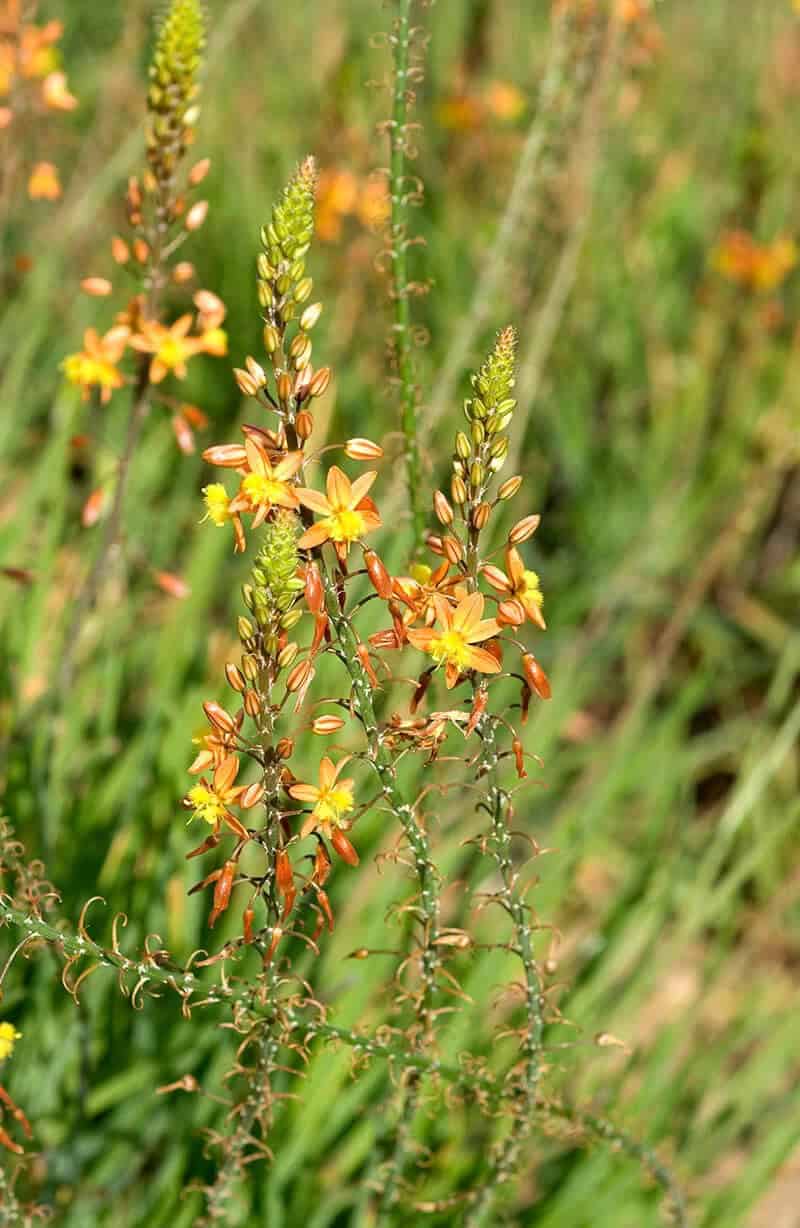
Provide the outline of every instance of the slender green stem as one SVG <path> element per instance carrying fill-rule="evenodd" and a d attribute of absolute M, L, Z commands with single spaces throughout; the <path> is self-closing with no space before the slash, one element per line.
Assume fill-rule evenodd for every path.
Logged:
<path fill-rule="evenodd" d="M 499 781 L 495 720 L 488 716 L 482 723 L 481 732 L 483 739 L 481 766 L 489 781 L 488 806 L 493 824 L 487 839 L 487 849 L 495 860 L 502 884 L 496 896 L 511 920 L 513 930 L 511 947 L 523 966 L 526 1020 L 522 1036 L 523 1071 L 513 1096 L 513 1120 L 505 1140 L 490 1166 L 489 1180 L 482 1186 L 465 1222 L 465 1228 L 482 1228 L 487 1223 L 497 1190 L 511 1179 L 518 1165 L 522 1145 L 531 1128 L 531 1120 L 536 1104 L 541 1073 L 541 1056 L 544 1027 L 544 1000 L 541 980 L 533 947 L 530 913 L 518 890 L 518 876 L 512 861 L 509 798 Z"/>
<path fill-rule="evenodd" d="M 440 1077 L 464 1093 L 479 1095 L 488 1110 L 501 1108 L 508 1094 L 503 1082 L 485 1070 L 449 1064 L 422 1054 L 409 1054 L 404 1046 L 397 1045 L 330 1024 L 320 1022 L 311 1025 L 311 1034 L 348 1044 L 357 1054 L 379 1058 L 406 1067 L 411 1066 L 420 1072 Z M 546 1116 L 560 1118 L 633 1158 L 659 1187 L 670 1203 L 676 1228 L 688 1228 L 689 1222 L 685 1197 L 673 1174 L 650 1147 L 633 1137 L 609 1120 L 565 1102 L 557 1101 L 539 1101 L 535 1109 Z"/>
<path fill-rule="evenodd" d="M 404 436 L 407 481 L 412 520 L 413 550 L 416 554 L 423 544 L 425 529 L 425 509 L 418 434 L 418 392 L 414 367 L 408 265 L 410 195 L 407 178 L 408 152 L 408 118 L 411 95 L 409 75 L 410 63 L 410 19 L 413 0 L 398 0 L 396 21 L 390 39 L 393 52 L 393 109 L 390 127 L 391 273 L 393 308 L 393 343 L 399 387 L 401 428 Z"/>
<path fill-rule="evenodd" d="M 420 1026 L 414 1047 L 430 1042 L 433 1030 L 434 1011 L 439 991 L 437 976 L 441 961 L 438 947 L 440 902 L 437 871 L 432 861 L 427 833 L 417 821 L 413 806 L 406 801 L 398 786 L 392 757 L 381 737 L 372 697 L 372 685 L 358 658 L 358 641 L 349 620 L 341 613 L 334 584 L 325 574 L 329 616 L 343 653 L 343 657 L 353 684 L 353 703 L 362 720 L 369 748 L 370 758 L 381 784 L 384 798 L 402 826 L 413 858 L 419 889 L 415 912 L 422 928 L 420 948 L 421 989 L 415 1006 Z M 411 1144 L 411 1131 L 419 1100 L 419 1072 L 410 1064 L 403 1089 L 400 1114 L 395 1133 L 395 1142 L 381 1196 L 382 1212 L 394 1204 Z"/>

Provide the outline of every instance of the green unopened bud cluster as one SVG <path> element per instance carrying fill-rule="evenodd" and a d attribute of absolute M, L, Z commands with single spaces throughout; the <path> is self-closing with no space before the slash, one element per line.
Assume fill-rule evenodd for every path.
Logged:
<path fill-rule="evenodd" d="M 297 541 L 301 527 L 297 514 L 288 510 L 278 510 L 272 519 L 265 524 L 262 547 L 253 566 L 251 584 L 245 587 L 245 601 L 265 636 L 265 649 L 271 654 L 277 651 L 278 641 L 281 630 L 289 630 L 298 620 L 302 612 L 296 605 L 298 596 L 303 588 L 303 581 L 297 577 L 298 559 Z"/>
<path fill-rule="evenodd" d="M 205 45 L 206 21 L 200 0 L 173 0 L 158 28 L 157 40 L 149 73 L 147 142 L 148 160 L 157 179 L 162 182 L 174 174 L 175 167 L 185 151 L 191 128 L 197 117 L 196 99 L 199 89 L 198 80 Z"/>
<path fill-rule="evenodd" d="M 258 259 L 258 299 L 266 314 L 267 328 L 272 327 L 277 337 L 269 339 L 265 333 L 266 348 L 271 354 L 277 346 L 273 343 L 280 338 L 281 324 L 296 316 L 300 307 L 309 300 L 313 287 L 312 279 L 305 275 L 305 258 L 312 240 L 314 199 L 317 175 L 315 160 L 309 156 L 301 164 L 284 189 L 280 199 L 273 208 L 271 220 L 261 231 L 262 252 Z"/>
<path fill-rule="evenodd" d="M 505 433 L 516 407 L 516 402 L 511 395 L 515 381 L 515 357 L 517 338 L 515 329 L 509 325 L 498 334 L 494 347 L 477 373 L 470 378 L 474 395 L 464 402 L 464 412 L 469 428 L 457 432 L 453 460 L 452 494 L 457 504 L 475 503 L 483 499 L 489 480 L 504 464 L 509 451 L 509 441 Z"/>

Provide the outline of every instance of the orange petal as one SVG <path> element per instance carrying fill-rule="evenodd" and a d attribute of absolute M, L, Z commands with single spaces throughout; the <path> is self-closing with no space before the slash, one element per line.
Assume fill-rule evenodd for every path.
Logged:
<path fill-rule="evenodd" d="M 465 653 L 468 667 L 484 673 L 498 673 L 501 669 L 501 664 L 491 653 L 484 649 L 477 647 L 469 647 Z"/>
<path fill-rule="evenodd" d="M 309 784 L 298 783 L 292 785 L 287 789 L 290 796 L 297 800 L 314 804 L 319 800 L 320 792 L 319 788 Z"/>
<path fill-rule="evenodd" d="M 329 503 L 334 507 L 349 507 L 353 503 L 351 483 L 342 470 L 334 464 L 328 472 L 326 486 Z"/>
<path fill-rule="evenodd" d="M 436 637 L 433 631 L 427 628 L 421 629 L 409 628 L 406 633 L 408 640 L 413 646 L 424 652 L 429 651 L 433 641 Z"/>
<path fill-rule="evenodd" d="M 238 773 L 240 764 L 237 755 L 228 755 L 218 766 L 215 771 L 213 781 L 214 791 L 219 794 L 223 794 L 230 788 Z"/>
<path fill-rule="evenodd" d="M 468 641 L 471 643 L 479 643 L 494 636 L 498 635 L 501 629 L 499 623 L 494 619 L 487 619 L 480 621 L 469 628 L 468 633 Z"/>
<path fill-rule="evenodd" d="M 357 504 L 368 492 L 372 486 L 378 475 L 376 471 L 368 471 L 359 477 L 352 483 L 350 497 L 353 504 Z"/>
<path fill-rule="evenodd" d="M 320 762 L 319 771 L 320 790 L 323 791 L 330 789 L 335 782 L 338 774 L 338 769 L 329 757 L 325 755 Z"/>
<path fill-rule="evenodd" d="M 454 616 L 452 608 L 446 599 L 437 593 L 432 596 L 432 602 L 435 612 L 437 620 L 442 624 L 445 629 L 450 629 L 454 627 Z"/>
<path fill-rule="evenodd" d="M 298 546 L 303 549 L 309 549 L 320 545 L 328 539 L 329 535 L 328 527 L 324 523 L 320 522 L 308 529 L 298 540 Z"/>
<path fill-rule="evenodd" d="M 276 466 L 274 470 L 274 475 L 277 480 L 282 481 L 286 481 L 295 475 L 302 466 L 304 458 L 302 452 L 296 451 L 287 454 Z"/>
<path fill-rule="evenodd" d="M 327 498 L 319 492 L 313 489 L 300 487 L 296 491 L 297 497 L 301 504 L 313 511 L 326 516 L 331 514 L 332 510 L 331 506 Z"/>
<path fill-rule="evenodd" d="M 485 602 L 482 592 L 476 592 L 466 595 L 453 612 L 452 623 L 453 629 L 467 633 L 471 627 L 478 624 L 482 616 Z"/>
<path fill-rule="evenodd" d="M 268 455 L 257 439 L 249 435 L 245 438 L 245 449 L 247 462 L 252 472 L 264 476 L 272 476 L 272 467 Z"/>

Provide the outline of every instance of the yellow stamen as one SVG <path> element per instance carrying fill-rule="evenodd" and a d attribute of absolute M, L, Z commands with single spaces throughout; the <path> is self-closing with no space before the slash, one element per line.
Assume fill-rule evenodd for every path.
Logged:
<path fill-rule="evenodd" d="M 334 509 L 334 513 L 323 521 L 331 541 L 338 542 L 351 542 L 361 537 L 365 531 L 365 524 L 363 515 L 354 509 L 346 508 Z"/>
<path fill-rule="evenodd" d="M 444 632 L 431 641 L 430 654 L 439 663 L 451 663 L 461 668 L 465 667 L 469 659 L 470 653 L 469 645 L 464 637 L 459 631 L 451 629 Z"/>
<path fill-rule="evenodd" d="M 219 798 L 213 791 L 202 785 L 196 785 L 189 791 L 188 798 L 194 810 L 194 817 L 201 819 L 212 826 L 225 815 L 226 808 Z"/>
<path fill-rule="evenodd" d="M 254 505 L 272 505 L 279 499 L 286 495 L 287 487 L 285 483 L 258 473 L 250 473 L 242 480 L 242 491 Z"/>
<path fill-rule="evenodd" d="M 223 483 L 213 483 L 203 489 L 204 499 L 208 513 L 204 519 L 208 519 L 218 526 L 223 526 L 230 517 L 229 508 L 229 499 Z"/>

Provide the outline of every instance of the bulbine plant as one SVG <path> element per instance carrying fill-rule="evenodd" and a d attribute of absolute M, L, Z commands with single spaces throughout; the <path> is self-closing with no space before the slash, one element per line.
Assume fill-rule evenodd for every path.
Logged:
<path fill-rule="evenodd" d="M 209 204 L 198 192 L 210 169 L 210 160 L 194 156 L 195 127 L 199 114 L 200 75 L 206 39 L 206 19 L 200 0 L 173 0 L 160 22 L 150 66 L 145 127 L 146 165 L 141 174 L 129 178 L 124 203 L 128 231 L 111 238 L 111 259 L 134 293 L 104 333 L 87 328 L 82 349 L 67 356 L 62 365 L 66 379 L 104 408 L 117 390 L 127 390 L 131 402 L 123 446 L 113 473 L 86 500 L 81 518 L 85 527 L 104 521 L 101 541 L 75 601 L 61 670 L 63 687 L 69 680 L 83 616 L 96 600 L 98 589 L 122 530 L 125 494 L 145 420 L 153 405 L 168 413 L 178 447 L 184 454 L 195 451 L 195 430 L 208 425 L 204 412 L 175 395 L 172 385 L 185 379 L 190 361 L 199 354 L 222 356 L 227 353 L 227 337 L 222 325 L 227 311 L 220 297 L 205 288 L 196 289 L 195 266 L 185 258 L 184 243 L 204 225 Z M 105 299 L 115 290 L 108 276 L 85 277 L 80 286 L 87 295 Z M 192 293 L 192 308 L 175 315 L 175 298 Z"/>
<path fill-rule="evenodd" d="M 302 1064 L 321 1045 L 349 1046 L 356 1074 L 384 1062 L 393 1099 L 363 1164 L 363 1210 L 370 1224 L 416 1223 L 428 1213 L 480 1228 L 513 1203 L 532 1131 L 560 1122 L 570 1141 L 597 1138 L 630 1155 L 663 1187 L 678 1223 L 686 1223 L 681 1194 L 657 1157 L 608 1122 L 558 1099 L 543 1087 L 557 1023 L 548 932 L 533 913 L 531 861 L 541 854 L 516 800 L 533 758 L 522 737 L 531 705 L 550 698 L 550 684 L 532 645 L 545 626 L 541 585 L 524 554 L 540 517 L 510 505 L 525 492 L 522 475 L 504 473 L 515 412 L 516 334 L 504 327 L 470 382 L 444 488 L 429 491 L 430 523 L 404 574 L 392 574 L 383 559 L 380 501 L 382 446 L 365 436 L 316 446 L 314 408 L 333 380 L 330 368 L 312 363 L 314 329 L 322 312 L 309 268 L 317 168 L 308 156 L 293 174 L 262 229 L 255 290 L 263 321 L 263 352 L 234 371 L 238 387 L 253 405 L 240 439 L 214 444 L 202 454 L 221 473 L 203 491 L 208 531 L 230 532 L 233 551 L 251 558 L 243 578 L 238 651 L 223 666 L 229 699 L 213 695 L 203 704 L 207 725 L 196 745 L 184 802 L 191 828 L 203 836 L 185 855 L 202 860 L 204 873 L 191 892 L 208 892 L 208 930 L 222 920 L 226 935 L 214 952 L 198 952 L 183 966 L 154 939 L 140 953 L 125 952 L 120 917 L 107 944 L 92 937 L 86 905 L 75 933 L 53 922 L 57 901 L 38 864 L 28 865 L 7 824 L 0 828 L 0 920 L 22 930 L 18 951 L 45 942 L 64 955 L 63 984 L 78 1000 L 84 979 L 98 967 L 113 967 L 133 1007 L 169 990 L 178 996 L 185 1019 L 214 1007 L 238 1041 L 228 1083 L 231 1097 L 211 1136 L 217 1169 L 204 1188 L 206 1223 L 237 1223 L 234 1191 L 257 1159 L 270 1160 L 273 1128 L 288 1095 L 302 1095 Z M 357 935 L 352 967 L 380 960 L 387 993 L 360 1028 L 341 1027 L 314 970 L 336 918 L 330 883 L 368 873 L 360 831 L 378 815 L 382 826 L 380 861 L 396 885 L 385 933 Z M 470 1050 L 450 1032 L 451 1019 L 487 1011 L 466 992 L 473 961 L 489 952 L 503 981 L 497 1037 Z M 464 1114 L 481 1146 L 459 1187 L 443 1196 L 436 1187 L 440 1158 L 431 1124 L 442 1111 Z M 461 818 L 463 853 L 453 867 L 442 854 L 443 801 L 456 789 L 471 801 Z M 125 340 L 145 355 L 138 396 L 157 379 L 159 351 L 142 322 Z M 391 40 L 402 75 L 408 70 L 409 5 L 404 2 Z M 175 0 L 161 33 L 162 49 L 176 15 L 192 12 L 191 0 Z M 193 1075 L 160 1091 L 202 1092 Z M 400 190 L 405 173 L 401 150 L 392 166 L 392 185 Z M 403 389 L 403 421 L 410 425 L 417 400 Z M 415 437 L 410 443 L 409 470 L 420 479 Z M 414 376 L 399 347 L 400 382 Z M 405 242 L 406 230 L 394 214 L 392 239 Z M 408 516 L 417 535 L 419 489 Z M 0 1027 L 0 1055 L 14 1039 Z M 401 191 L 392 190 L 392 209 L 404 208 Z M 395 99 L 395 123 L 404 124 L 405 110 Z"/>

